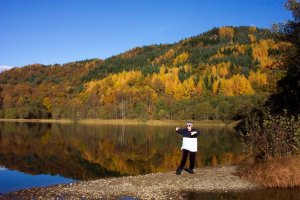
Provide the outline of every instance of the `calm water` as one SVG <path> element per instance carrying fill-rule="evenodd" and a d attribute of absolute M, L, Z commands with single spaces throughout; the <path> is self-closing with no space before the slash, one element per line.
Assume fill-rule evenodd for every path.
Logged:
<path fill-rule="evenodd" d="M 155 172 L 161 172 L 175 170 L 181 158 L 181 153 L 180 148 L 182 138 L 174 132 L 175 126 L 120 125 L 94 125 L 60 124 L 23 123 L 5 122 L 0 122 L 0 193 L 3 193 L 25 188 L 49 185 L 61 183 L 68 183 L 77 180 L 89 180 L 104 177 L 114 177 L 126 175 L 134 175 Z M 197 127 L 202 131 L 202 135 L 198 138 L 199 150 L 197 157 L 197 167 L 220 164 L 230 164 L 239 162 L 243 157 L 239 140 L 235 135 L 233 130 L 224 128 L 214 127 Z"/>
<path fill-rule="evenodd" d="M 64 183 L 70 183 L 75 181 L 72 179 L 65 178 L 58 175 L 45 175 L 47 174 L 33 175 L 27 174 L 19 171 L 6 169 L 7 168 L 0 167 L 0 193 L 4 193 L 12 191 L 21 189 L 34 187 L 38 186 L 42 187 L 43 186 L 47 186 Z"/>
<path fill-rule="evenodd" d="M 196 192 L 191 192 L 186 194 L 184 198 L 191 200 L 300 200 L 300 188 L 296 188 L 292 189 L 267 189 L 251 191 L 238 192 L 220 193 L 200 192 L 202 193 Z"/>

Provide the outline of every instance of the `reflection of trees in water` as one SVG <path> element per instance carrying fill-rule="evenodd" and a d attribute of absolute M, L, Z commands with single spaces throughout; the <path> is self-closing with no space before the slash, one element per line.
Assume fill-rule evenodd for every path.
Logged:
<path fill-rule="evenodd" d="M 224 193 L 212 192 L 190 192 L 185 195 L 186 199 L 193 200 L 209 200 L 213 199 L 232 200 L 264 200 L 268 199 L 277 200 L 281 200 L 285 199 L 290 200 L 298 200 L 300 196 L 300 188 L 295 188 L 281 189 L 277 188 L 275 189 L 271 189 L 253 190 L 249 191 L 233 192 Z"/>
<path fill-rule="evenodd" d="M 180 145 L 182 138 L 176 134 L 173 127 L 169 126 L 132 126 L 116 125 L 112 126 L 106 125 L 53 124 L 13 123 L 0 123 L 0 131 L 2 131 L 2 136 L 0 150 L 0 164 L 10 168 L 32 173 L 44 173 L 61 174 L 67 177 L 71 177 L 79 179 L 89 179 L 99 177 L 106 175 L 128 174 L 133 175 L 153 172 L 174 170 L 177 166 L 181 157 Z M 224 164 L 238 162 L 242 156 L 240 153 L 239 142 L 228 129 L 224 129 L 208 127 L 201 128 L 202 134 L 199 139 L 199 149 L 197 162 L 198 166 L 214 164 Z"/>
<path fill-rule="evenodd" d="M 202 165 L 210 165 L 214 166 L 220 164 L 231 164 L 239 162 L 243 158 L 242 151 L 242 147 L 239 138 L 235 136 L 234 130 L 225 128 L 211 128 L 207 127 L 201 129 L 203 133 L 200 137 L 198 141 L 199 141 L 198 149 L 201 154 L 202 158 Z"/>

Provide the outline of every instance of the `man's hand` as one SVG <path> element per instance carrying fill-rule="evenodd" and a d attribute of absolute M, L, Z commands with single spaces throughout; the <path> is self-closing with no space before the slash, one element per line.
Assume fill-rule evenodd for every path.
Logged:
<path fill-rule="evenodd" d="M 193 131 L 192 130 L 191 135 L 197 134 L 197 131 Z"/>
<path fill-rule="evenodd" d="M 176 127 L 176 131 L 177 131 L 181 128 L 178 127 Z"/>

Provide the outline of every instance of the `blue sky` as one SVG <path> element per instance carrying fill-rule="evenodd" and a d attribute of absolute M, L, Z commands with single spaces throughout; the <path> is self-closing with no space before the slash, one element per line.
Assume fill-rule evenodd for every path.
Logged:
<path fill-rule="evenodd" d="M 63 63 L 93 58 L 106 58 L 118 54 L 134 47 L 155 44 L 176 42 L 183 38 L 193 36 L 209 30 L 214 27 L 230 25 L 236 26 L 245 25 L 254 25 L 258 27 L 268 28 L 274 23 L 282 22 L 291 18 L 291 14 L 283 7 L 285 0 L 0 0 L 0 66 L 21 66 L 34 63 L 48 64 Z"/>

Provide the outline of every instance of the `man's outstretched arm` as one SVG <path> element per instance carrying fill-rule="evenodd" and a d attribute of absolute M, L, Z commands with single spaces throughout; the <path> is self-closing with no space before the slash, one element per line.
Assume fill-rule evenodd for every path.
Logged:
<path fill-rule="evenodd" d="M 178 127 L 176 127 L 176 131 L 177 133 L 182 135 L 184 131 L 185 130 Z"/>
<path fill-rule="evenodd" d="M 199 130 L 195 129 L 194 128 L 191 132 L 191 135 L 197 135 L 197 137 L 200 133 Z"/>

